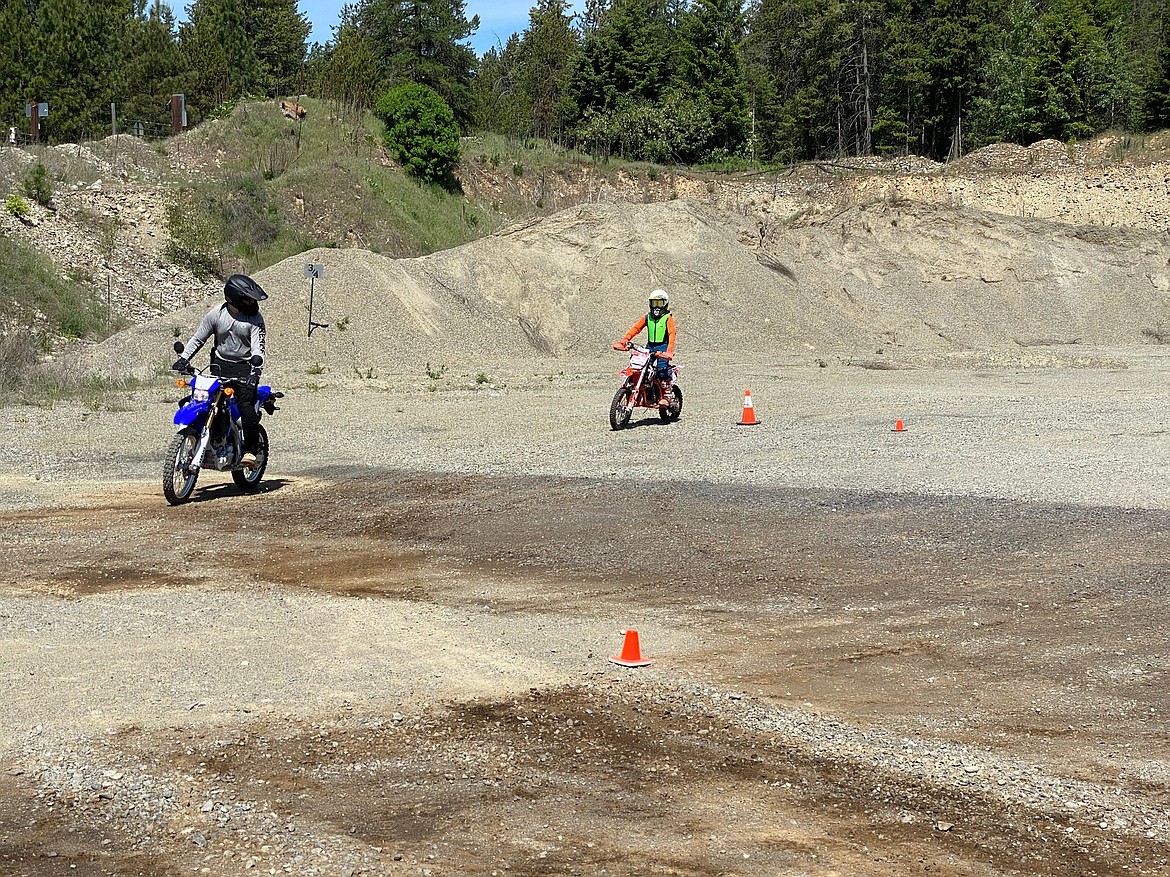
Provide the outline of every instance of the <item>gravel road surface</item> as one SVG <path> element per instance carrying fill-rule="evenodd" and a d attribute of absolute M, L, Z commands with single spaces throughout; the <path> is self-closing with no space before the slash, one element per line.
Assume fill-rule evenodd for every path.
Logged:
<path fill-rule="evenodd" d="M 608 360 L 502 361 L 438 379 L 295 379 L 269 427 L 274 452 L 262 492 L 242 497 L 225 475 L 204 473 L 192 504 L 168 508 L 157 483 L 177 391 L 163 382 L 110 401 L 0 410 L 0 686 L 0 871 L 14 875 L 355 874 L 1167 874 L 1170 785 L 1164 730 L 1169 659 L 1157 620 L 1167 607 L 1164 391 L 1167 359 L 1153 347 L 1052 353 L 1087 367 L 876 368 L 790 357 L 742 366 L 702 360 L 684 363 L 684 417 L 675 425 L 636 415 L 633 428 L 613 433 L 605 420 L 619 364 Z M 637 628 L 652 666 L 631 672 L 610 663 L 627 628 Z M 738 427 L 744 390 L 750 388 L 761 425 Z"/>

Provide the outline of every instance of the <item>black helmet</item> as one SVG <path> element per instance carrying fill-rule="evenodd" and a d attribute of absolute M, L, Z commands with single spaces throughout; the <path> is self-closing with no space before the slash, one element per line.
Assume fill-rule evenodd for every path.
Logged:
<path fill-rule="evenodd" d="M 261 287 L 252 279 L 246 275 L 234 274 L 228 278 L 225 285 L 224 294 L 226 302 L 244 313 L 250 315 L 258 313 L 258 302 L 266 300 L 267 295 Z"/>

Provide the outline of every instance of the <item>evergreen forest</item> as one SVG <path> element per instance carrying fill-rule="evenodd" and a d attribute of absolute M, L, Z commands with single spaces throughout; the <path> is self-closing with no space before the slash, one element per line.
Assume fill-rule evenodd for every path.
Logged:
<path fill-rule="evenodd" d="M 537 0 L 524 30 L 479 56 L 469 42 L 480 25 L 462 0 L 359 0 L 344 6 L 328 43 L 308 45 L 309 24 L 294 0 L 196 0 L 185 6 L 183 20 L 162 0 L 0 0 L 0 118 L 27 134 L 26 104 L 41 100 L 50 106 L 40 136 L 50 142 L 72 142 L 109 135 L 114 103 L 122 131 L 135 120 L 145 132 L 169 132 L 171 94 L 185 94 L 189 125 L 214 116 L 243 98 L 313 96 L 329 101 L 339 115 L 362 118 L 388 90 L 412 83 L 428 86 L 447 103 L 462 134 L 490 131 L 519 139 L 537 138 L 593 155 L 672 164 L 782 164 L 833 157 L 917 154 L 944 161 L 993 142 L 1075 141 L 1108 130 L 1139 132 L 1170 127 L 1170 4 L 1165 0 L 750 0 L 586 0 L 580 12 L 561 0 Z"/>

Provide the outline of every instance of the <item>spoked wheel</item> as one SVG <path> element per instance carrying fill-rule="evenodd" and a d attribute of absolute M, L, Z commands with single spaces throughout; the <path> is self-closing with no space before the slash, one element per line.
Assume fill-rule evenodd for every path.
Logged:
<path fill-rule="evenodd" d="M 236 469 L 232 471 L 232 478 L 241 491 L 251 492 L 257 489 L 265 471 L 268 462 L 269 450 L 268 438 L 263 425 L 257 425 L 258 434 L 255 454 L 257 458 L 257 466 L 253 469 Z"/>
<path fill-rule="evenodd" d="M 676 421 L 680 418 L 682 409 L 683 397 L 681 386 L 673 385 L 671 389 L 672 397 L 670 405 L 659 409 L 659 415 L 662 420 L 668 422 L 672 422 Z"/>
<path fill-rule="evenodd" d="M 616 393 L 611 404 L 609 415 L 609 421 L 613 430 L 620 430 L 629 424 L 632 412 L 629 408 L 631 389 L 627 386 L 623 385 Z"/>
<path fill-rule="evenodd" d="M 181 432 L 174 436 L 168 446 L 164 460 L 162 474 L 162 483 L 164 496 L 171 505 L 183 504 L 189 500 L 198 478 L 199 470 L 190 468 L 198 439 L 195 435 Z"/>

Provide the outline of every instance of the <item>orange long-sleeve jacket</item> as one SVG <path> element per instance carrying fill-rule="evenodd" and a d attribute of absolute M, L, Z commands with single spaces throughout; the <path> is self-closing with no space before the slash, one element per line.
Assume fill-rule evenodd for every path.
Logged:
<path fill-rule="evenodd" d="M 673 315 L 668 312 L 666 324 L 666 340 L 667 346 L 665 351 L 669 358 L 673 358 L 676 338 L 676 332 L 675 323 Z M 643 315 L 630 329 L 622 338 L 623 342 L 628 343 L 639 333 L 647 327 L 647 315 Z"/>

